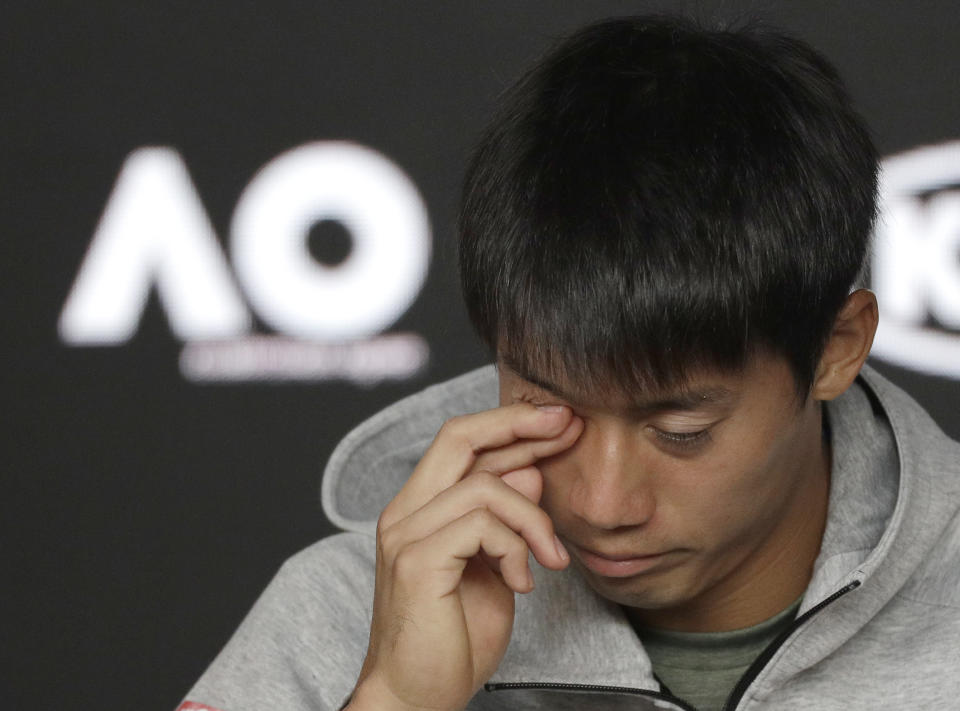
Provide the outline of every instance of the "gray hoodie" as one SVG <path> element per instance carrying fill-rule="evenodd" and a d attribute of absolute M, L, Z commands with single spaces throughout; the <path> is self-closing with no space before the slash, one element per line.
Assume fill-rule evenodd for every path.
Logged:
<path fill-rule="evenodd" d="M 960 446 L 946 437 L 913 399 L 867 367 L 851 390 L 827 406 L 834 455 L 827 526 L 815 569 L 793 626 L 761 654 L 730 695 L 727 710 L 960 709 Z M 322 505 L 329 519 L 346 531 L 321 541 L 287 561 L 219 656 L 188 695 L 189 700 L 225 711 L 336 710 L 347 700 L 362 664 L 368 637 L 374 579 L 374 532 L 377 515 L 406 480 L 443 421 L 454 415 L 490 408 L 497 405 L 496 374 L 487 366 L 404 399 L 360 425 L 339 444 L 327 466 L 322 485 Z M 515 630 L 503 661 L 485 690 L 475 696 L 468 709 L 693 709 L 662 692 L 646 653 L 620 607 L 597 596 L 572 568 L 558 573 L 535 567 L 536 592 L 518 597 Z"/>

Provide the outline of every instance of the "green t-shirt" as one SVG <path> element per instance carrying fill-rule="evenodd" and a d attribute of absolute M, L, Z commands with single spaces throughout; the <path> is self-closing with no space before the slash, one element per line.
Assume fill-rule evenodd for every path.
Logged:
<path fill-rule="evenodd" d="M 693 705 L 700 711 L 720 711 L 736 683 L 764 648 L 792 623 L 802 600 L 798 599 L 790 606 L 773 617 L 752 627 L 725 632 L 705 633 L 679 632 L 634 626 L 651 659 L 654 672 L 673 695 Z"/>

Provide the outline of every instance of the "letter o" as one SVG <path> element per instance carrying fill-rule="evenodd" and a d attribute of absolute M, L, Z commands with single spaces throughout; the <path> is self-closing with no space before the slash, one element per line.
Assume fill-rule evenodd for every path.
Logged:
<path fill-rule="evenodd" d="M 309 143 L 286 152 L 266 164 L 253 178 L 238 200 L 231 226 L 231 250 L 235 271 L 253 308 L 271 327 L 294 337 L 330 341 L 354 339 L 372 335 L 388 327 L 411 305 L 425 281 L 430 255 L 430 229 L 426 207 L 415 185 L 397 166 L 380 153 L 357 144 L 333 141 Z M 350 233 L 354 246 L 346 260 L 333 268 L 313 260 L 306 245 L 309 228 L 319 220 L 338 220 Z"/>

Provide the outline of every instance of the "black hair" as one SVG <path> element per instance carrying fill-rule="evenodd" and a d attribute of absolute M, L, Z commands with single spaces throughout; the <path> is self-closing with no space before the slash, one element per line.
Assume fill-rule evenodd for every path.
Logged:
<path fill-rule="evenodd" d="M 801 393 L 807 392 L 834 321 L 862 266 L 876 210 L 877 156 L 866 127 L 854 109 L 835 69 L 805 42 L 756 24 L 708 31 L 681 17 L 651 16 L 607 20 L 581 29 L 554 48 L 507 92 L 500 111 L 481 138 L 467 169 L 459 224 L 461 285 L 472 322 L 486 344 L 520 372 L 574 385 L 582 392 L 610 386 L 630 390 L 679 384 L 695 367 L 740 370 L 758 347 L 786 357 Z"/>

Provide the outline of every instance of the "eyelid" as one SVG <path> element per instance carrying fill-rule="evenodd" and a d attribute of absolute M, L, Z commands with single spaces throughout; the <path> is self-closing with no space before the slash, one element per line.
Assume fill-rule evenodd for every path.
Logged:
<path fill-rule="evenodd" d="M 695 432 L 712 427 L 727 418 L 703 413 L 662 413 L 650 419 L 650 426 L 663 431 L 676 433 Z"/>
<path fill-rule="evenodd" d="M 692 448 L 701 446 L 709 442 L 712 437 L 710 426 L 696 431 L 680 432 L 664 430 L 656 427 L 651 427 L 658 439 L 670 446 L 680 448 Z"/>

